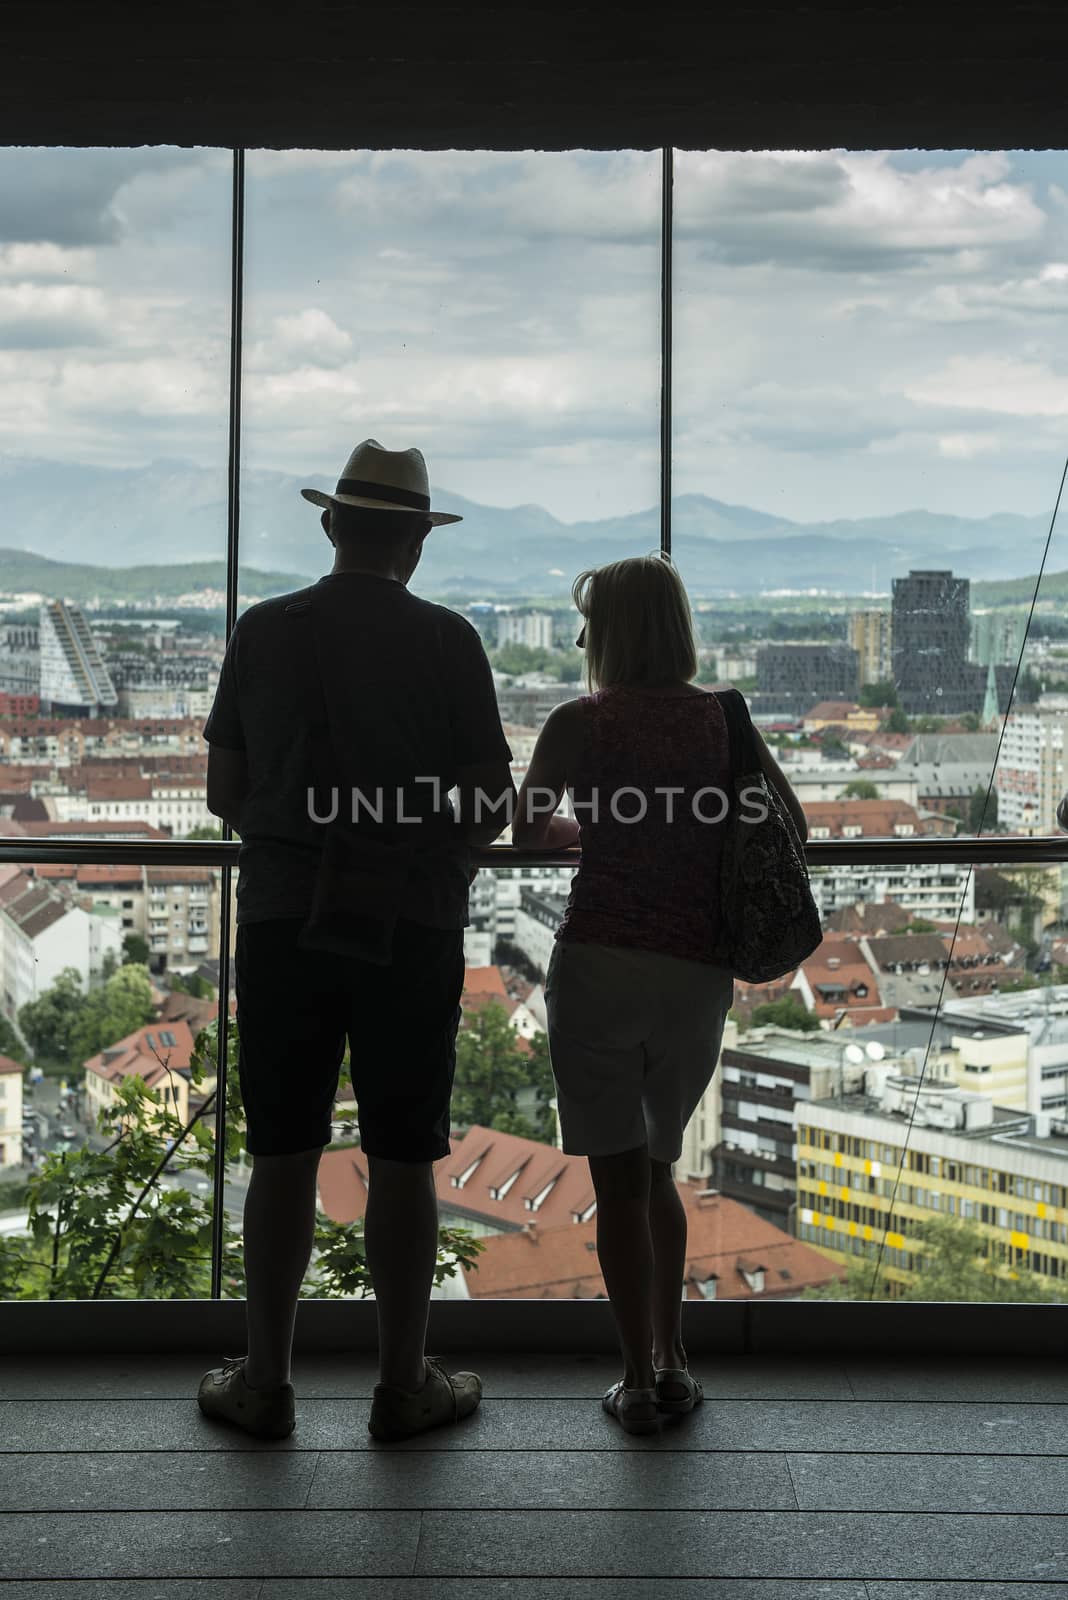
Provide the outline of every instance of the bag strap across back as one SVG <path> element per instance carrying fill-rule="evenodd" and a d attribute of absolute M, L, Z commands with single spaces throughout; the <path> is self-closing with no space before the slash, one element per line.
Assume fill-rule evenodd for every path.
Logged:
<path fill-rule="evenodd" d="M 723 711 L 728 731 L 731 774 L 736 779 L 760 769 L 760 763 L 752 723 L 744 698 L 738 689 L 730 688 L 715 692 L 715 696 Z"/>

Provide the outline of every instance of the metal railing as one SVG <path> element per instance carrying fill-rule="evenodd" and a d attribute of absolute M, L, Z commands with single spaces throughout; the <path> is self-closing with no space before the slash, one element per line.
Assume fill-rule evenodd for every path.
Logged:
<path fill-rule="evenodd" d="M 982 836 L 921 836 L 809 841 L 804 850 L 809 867 L 948 864 L 970 866 L 1024 864 L 1039 867 L 1068 863 L 1068 834 L 1045 836 L 986 834 Z M 240 841 L 190 840 L 105 840 L 50 838 L 0 837 L 0 863 L 31 865 L 75 864 L 237 867 Z M 534 865 L 573 867 L 579 863 L 579 850 L 545 850 L 501 844 L 473 849 L 473 858 L 480 867 L 516 868 Z"/>

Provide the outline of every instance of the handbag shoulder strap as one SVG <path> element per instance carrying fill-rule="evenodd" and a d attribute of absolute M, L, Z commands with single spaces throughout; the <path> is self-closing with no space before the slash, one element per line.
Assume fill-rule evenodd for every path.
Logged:
<path fill-rule="evenodd" d="M 738 777 L 757 770 L 760 764 L 751 718 L 744 697 L 735 687 L 713 692 L 723 711 L 728 730 L 731 772 L 733 776 Z"/>

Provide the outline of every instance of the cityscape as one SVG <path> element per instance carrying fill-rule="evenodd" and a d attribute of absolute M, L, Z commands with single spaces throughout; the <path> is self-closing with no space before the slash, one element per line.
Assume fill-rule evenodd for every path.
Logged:
<path fill-rule="evenodd" d="M 689 1126 L 676 1175 L 691 1224 L 687 1292 L 693 1299 L 917 1293 L 931 1221 L 974 1224 L 994 1276 L 1021 1298 L 1064 1298 L 1068 1273 L 1068 934 L 1063 871 L 910 862 L 881 866 L 835 864 L 812 873 L 826 937 L 809 961 L 771 986 L 738 984 L 717 1071 Z M 893 579 L 889 595 L 694 598 L 702 684 L 735 683 L 806 809 L 811 840 L 1052 833 L 1062 792 L 1068 702 L 1068 642 L 1041 610 L 1028 635 L 1023 604 L 975 604 L 970 582 L 949 569 L 915 569 Z M 106 1147 L 100 1115 L 116 1115 L 127 1079 L 163 1096 L 156 1140 L 210 1108 L 215 1078 L 193 1081 L 198 1034 L 218 1021 L 220 873 L 208 867 L 7 866 L 0 869 L 0 936 L 3 958 L 0 1166 L 0 1241 L 26 1225 L 24 1185 L 58 1153 Z M 186 839 L 222 836 L 205 803 L 206 748 L 201 734 L 224 653 L 224 592 L 207 585 L 184 593 L 108 600 L 8 591 L 0 621 L 0 831 L 19 838 Z M 545 1046 L 544 976 L 571 877 L 567 868 L 531 865 L 481 870 L 473 883 L 452 1156 L 437 1169 L 441 1223 L 470 1233 L 481 1248 L 435 1291 L 451 1298 L 605 1293 L 587 1248 L 596 1212 L 583 1160 L 561 1155 Z M 584 692 L 574 610 L 550 598 L 446 596 L 479 630 L 490 658 L 517 786 L 550 709 Z M 358 1221 L 366 1193 L 350 1092 L 341 1085 L 334 1134 L 320 1166 L 320 1213 L 335 1226 Z M 225 1204 L 237 1223 L 249 1168 L 242 1150 L 226 1174 Z M 205 1197 L 208 1176 L 176 1162 L 165 1183 Z M 109 1008 L 117 974 L 138 971 L 142 987 Z M 484 1089 L 489 1059 L 508 1062 L 494 1095 Z"/>

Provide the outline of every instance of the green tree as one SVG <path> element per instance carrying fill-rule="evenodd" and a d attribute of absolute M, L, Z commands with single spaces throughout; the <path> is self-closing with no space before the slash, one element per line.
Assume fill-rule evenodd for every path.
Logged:
<path fill-rule="evenodd" d="M 489 652 L 491 664 L 500 672 L 509 675 L 518 675 L 529 672 L 544 671 L 550 666 L 553 653 L 541 647 L 535 647 L 513 643 Z"/>
<path fill-rule="evenodd" d="M 915 1252 L 922 1258 L 922 1266 L 903 1289 L 899 1285 L 897 1297 L 910 1302 L 985 1302 L 1048 1303 L 1068 1301 L 1068 1293 L 1049 1285 L 1026 1267 L 1007 1268 L 998 1258 L 997 1241 L 972 1221 L 950 1217 L 932 1217 L 909 1231 L 920 1242 Z M 800 1298 L 851 1300 L 886 1297 L 873 1282 L 877 1257 L 856 1257 L 847 1262 L 846 1278 L 818 1288 L 805 1288 Z"/>
<path fill-rule="evenodd" d="M 41 1170 L 27 1180 L 28 1233 L 0 1235 L 0 1299 L 203 1298 L 211 1294 L 211 1203 L 183 1187 L 165 1188 L 163 1175 L 185 1169 L 211 1175 L 215 1158 L 213 1120 L 217 1089 L 183 1125 L 158 1089 L 149 1089 L 140 1075 L 129 1075 L 118 1088 L 115 1101 L 99 1113 L 98 1128 L 110 1141 L 102 1151 L 83 1148 L 48 1155 Z M 313 1258 L 300 1292 L 313 1297 L 367 1296 L 371 1291 L 360 1223 L 346 1228 L 317 1213 Z M 243 1147 L 244 1123 L 237 1067 L 238 1030 L 229 1019 L 225 1162 L 236 1163 Z M 475 1267 L 483 1244 L 466 1230 L 440 1229 L 437 1282 L 463 1268 Z M 246 1292 L 240 1235 L 226 1212 L 223 1219 L 223 1294 L 238 1297 Z M 195 1087 L 218 1075 L 218 1021 L 214 1021 L 198 1034 L 190 1064 L 190 1080 Z"/>
<path fill-rule="evenodd" d="M 904 711 L 897 706 L 886 719 L 883 725 L 883 731 L 898 734 L 908 734 L 911 730 L 910 722 Z"/>
<path fill-rule="evenodd" d="M 123 942 L 123 963 L 145 966 L 147 967 L 150 953 L 148 941 L 141 935 L 131 931 L 125 935 Z"/>
<path fill-rule="evenodd" d="M 72 1064 L 80 1064 L 103 1049 L 152 1021 L 154 1013 L 148 969 L 144 967 L 127 964 L 119 969 L 101 988 L 92 992 L 85 1002 L 81 1013 L 71 1029 L 69 1044 Z"/>
<path fill-rule="evenodd" d="M 841 798 L 846 799 L 873 800 L 879 798 L 879 791 L 877 785 L 869 779 L 859 779 L 851 782 L 843 789 Z"/>
<path fill-rule="evenodd" d="M 752 1027 L 758 1027 L 772 1025 L 804 1032 L 819 1030 L 820 1023 L 815 1013 L 809 1011 L 796 996 L 790 993 L 777 1000 L 763 1003 L 755 1007 L 752 1014 Z"/>
<path fill-rule="evenodd" d="M 968 804 L 968 828 L 971 833 L 988 832 L 996 831 L 998 824 L 998 798 L 996 789 L 977 785 L 970 796 Z"/>
<path fill-rule="evenodd" d="M 892 680 L 882 680 L 861 686 L 859 693 L 858 705 L 868 708 L 897 708 L 899 703 L 896 686 Z"/>
<path fill-rule="evenodd" d="M 186 833 L 185 838 L 192 840 L 222 840 L 222 825 L 200 825 Z"/>
<path fill-rule="evenodd" d="M 26 1050 L 15 1029 L 7 1018 L 0 1014 L 0 1054 L 25 1065 Z"/>
<path fill-rule="evenodd" d="M 37 1000 L 24 1004 L 18 1014 L 19 1029 L 35 1054 L 55 1061 L 67 1056 L 72 1032 L 86 1005 L 86 998 L 77 968 L 69 967 L 62 970 L 51 987 L 43 992 Z"/>
<path fill-rule="evenodd" d="M 457 1038 L 452 1114 L 454 1122 L 462 1128 L 475 1124 L 540 1140 L 552 1138 L 552 1113 L 547 1101 L 554 1091 L 545 1034 L 536 1035 L 527 1054 L 508 1020 L 507 1010 L 496 1000 L 491 1000 L 467 1019 Z M 532 1087 L 537 1100 L 531 1109 L 520 1109 L 519 1096 Z"/>

